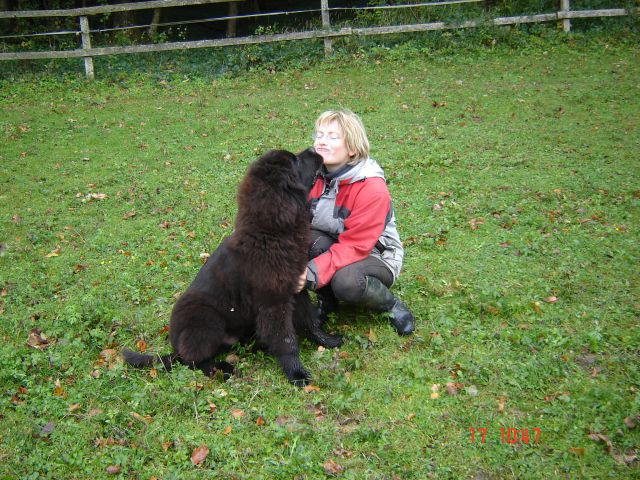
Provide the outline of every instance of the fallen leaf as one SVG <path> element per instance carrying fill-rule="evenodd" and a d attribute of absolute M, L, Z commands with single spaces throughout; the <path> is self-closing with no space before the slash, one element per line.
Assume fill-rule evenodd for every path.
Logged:
<path fill-rule="evenodd" d="M 441 385 L 439 384 L 433 384 L 431 387 L 431 391 L 435 393 L 435 392 L 439 392 Z"/>
<path fill-rule="evenodd" d="M 19 405 L 23 403 L 24 403 L 25 399 L 23 397 L 28 395 L 28 393 L 27 389 L 23 387 L 19 387 L 18 391 L 13 395 L 11 399 L 11 403 L 14 405 Z"/>
<path fill-rule="evenodd" d="M 257 426 L 263 426 L 267 423 L 266 422 L 264 418 L 265 417 L 259 416 L 256 420 L 256 422 L 255 422 Z"/>
<path fill-rule="evenodd" d="M 431 399 L 438 399 L 440 395 L 436 392 L 432 392 L 430 396 Z"/>
<path fill-rule="evenodd" d="M 224 434 L 222 435 L 228 435 L 232 430 L 232 426 L 228 425 L 230 426 L 225 427 L 222 433 Z"/>
<path fill-rule="evenodd" d="M 416 414 L 414 413 L 410 413 L 407 417 L 408 422 L 409 421 L 412 421 L 416 416 Z"/>
<path fill-rule="evenodd" d="M 191 462 L 195 465 L 199 465 L 203 463 L 209 453 L 209 448 L 203 444 L 192 451 L 191 458 Z"/>
<path fill-rule="evenodd" d="M 341 448 L 334 449 L 333 453 L 338 456 L 345 458 L 351 458 L 354 454 L 353 452 L 340 447 Z"/>
<path fill-rule="evenodd" d="M 116 465 L 111 465 L 106 468 L 106 472 L 109 474 L 115 475 L 120 473 L 121 469 L 121 467 Z"/>
<path fill-rule="evenodd" d="M 636 419 L 637 421 L 638 417 L 627 417 L 624 419 L 624 423 L 626 427 L 630 429 L 634 429 L 636 426 Z"/>
<path fill-rule="evenodd" d="M 308 393 L 320 391 L 321 390 L 319 386 L 313 385 L 308 385 L 304 387 L 304 391 Z"/>
<path fill-rule="evenodd" d="M 554 303 L 558 302 L 559 299 L 555 296 L 551 296 L 546 298 L 543 300 L 547 303 Z"/>
<path fill-rule="evenodd" d="M 153 418 L 151 416 L 147 415 L 141 415 L 136 412 L 131 412 L 131 416 L 137 420 L 138 420 L 148 425 L 149 424 L 153 422 Z"/>
<path fill-rule="evenodd" d="M 448 394 L 454 396 L 456 396 L 458 393 L 458 387 L 455 383 L 451 382 L 448 382 L 446 385 L 446 389 Z"/>
<path fill-rule="evenodd" d="M 79 409 L 80 409 L 81 405 L 82 404 L 76 403 L 69 405 L 68 410 L 71 414 Z"/>
<path fill-rule="evenodd" d="M 162 442 L 162 448 L 164 452 L 166 452 L 173 446 L 174 442 L 172 441 Z"/>
<path fill-rule="evenodd" d="M 42 333 L 40 329 L 34 327 L 30 333 L 27 341 L 27 345 L 42 350 L 50 346 L 50 342 L 48 338 Z"/>
<path fill-rule="evenodd" d="M 484 225 L 485 221 L 484 222 L 484 218 L 478 218 L 476 219 L 471 219 L 469 222 L 469 223 L 471 230 L 478 230 L 480 225 Z"/>
<path fill-rule="evenodd" d="M 145 341 L 141 339 L 136 342 L 136 346 L 140 352 L 144 353 L 147 349 L 147 345 Z"/>
<path fill-rule="evenodd" d="M 246 414 L 243 410 L 239 409 L 233 409 L 231 412 L 232 416 L 236 419 L 238 419 L 244 417 Z"/>
<path fill-rule="evenodd" d="M 76 274 L 88 269 L 88 265 L 82 264 L 76 264 L 74 267 L 74 273 Z"/>
<path fill-rule="evenodd" d="M 114 349 L 106 349 L 100 352 L 99 357 L 95 365 L 97 367 L 101 366 L 105 366 L 108 368 L 112 368 L 114 364 L 118 361 L 119 356 L 118 352 Z"/>
<path fill-rule="evenodd" d="M 128 211 L 130 212 L 126 212 L 123 216 L 123 220 L 124 218 L 125 220 L 133 217 L 137 214 L 136 213 L 135 211 Z"/>
<path fill-rule="evenodd" d="M 573 453 L 578 456 L 584 456 L 585 452 L 585 448 L 581 447 L 570 447 L 569 450 L 569 452 Z"/>
<path fill-rule="evenodd" d="M 216 412 L 217 408 L 217 407 L 213 402 L 209 402 L 209 405 L 210 413 L 213 414 Z"/>
<path fill-rule="evenodd" d="M 629 465 L 637 460 L 637 454 L 635 451 L 631 451 L 631 453 L 623 454 L 617 453 L 614 448 L 612 443 L 609 437 L 605 435 L 597 433 L 589 434 L 589 438 L 595 441 L 605 443 L 606 448 L 607 452 L 617 463 Z"/>
<path fill-rule="evenodd" d="M 61 383 L 60 379 L 56 379 L 54 383 L 54 395 L 60 397 L 65 398 L 66 400 L 67 394 L 66 392 L 61 385 Z"/>
<path fill-rule="evenodd" d="M 504 413 L 506 400 L 506 396 L 500 396 L 499 399 L 498 403 L 498 407 L 497 411 L 500 413 Z"/>
<path fill-rule="evenodd" d="M 60 255 L 61 251 L 61 247 L 57 247 L 48 254 L 44 256 L 47 258 L 57 257 Z"/>
<path fill-rule="evenodd" d="M 335 462 L 335 461 L 331 459 L 327 461 L 323 464 L 323 466 L 324 470 L 327 475 L 337 475 L 343 472 L 345 468 Z"/>
<path fill-rule="evenodd" d="M 95 438 L 94 445 L 97 447 L 103 448 L 107 446 L 112 446 L 117 445 L 122 446 L 127 445 L 127 441 L 124 439 L 115 439 L 111 437 L 106 438 L 102 437 Z"/>
<path fill-rule="evenodd" d="M 611 441 L 608 436 L 602 434 L 596 433 L 591 433 L 593 434 L 589 434 L 589 438 L 595 441 L 605 443 L 608 453 L 611 453 L 613 446 Z"/>

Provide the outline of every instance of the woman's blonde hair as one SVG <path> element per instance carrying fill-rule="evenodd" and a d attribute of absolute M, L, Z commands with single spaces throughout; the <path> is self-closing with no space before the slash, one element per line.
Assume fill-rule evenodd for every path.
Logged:
<path fill-rule="evenodd" d="M 323 126 L 335 121 L 339 126 L 344 136 L 345 144 L 349 152 L 355 152 L 349 163 L 354 164 L 367 159 L 369 156 L 369 143 L 364 125 L 358 115 L 349 110 L 329 110 L 321 114 L 316 121 L 315 126 L 316 130 Z"/>

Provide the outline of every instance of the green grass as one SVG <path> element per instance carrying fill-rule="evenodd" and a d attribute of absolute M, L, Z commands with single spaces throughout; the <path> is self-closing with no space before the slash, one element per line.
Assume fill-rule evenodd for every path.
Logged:
<path fill-rule="evenodd" d="M 0 382 L 0 478 L 326 478 L 324 463 L 332 460 L 344 468 L 338 478 L 637 478 L 638 464 L 625 465 L 622 456 L 639 450 L 640 435 L 624 421 L 640 414 L 638 263 L 640 112 L 638 47 L 623 42 L 542 42 L 524 49 L 494 48 L 441 58 L 393 49 L 370 56 L 328 60 L 301 71 L 250 74 L 240 78 L 85 83 L 77 80 L 4 82 L 0 91 L 0 244 Z M 410 305 L 419 321 L 415 336 L 399 338 L 382 316 L 347 307 L 329 326 L 347 339 L 339 354 L 302 342 L 302 357 L 320 391 L 307 392 L 290 387 L 272 357 L 238 348 L 239 375 L 224 384 L 180 367 L 170 374 L 129 369 L 119 359 L 100 361 L 101 352 L 133 347 L 142 339 L 150 352 L 169 352 L 165 327 L 173 303 L 201 266 L 200 254 L 214 249 L 231 231 L 236 209 L 235 192 L 249 162 L 269 148 L 301 149 L 309 145 L 313 121 L 323 109 L 343 106 L 359 112 L 368 128 L 374 156 L 386 170 L 406 248 L 405 270 L 394 290 Z M 530 445 L 501 443 L 500 428 L 530 429 Z M 29 333 L 37 327 L 50 341 L 46 349 L 28 346 Z M 200 466 L 191 465 L 190 454 L 203 443 L 211 450 Z M 471 443 L 471 428 L 487 428 L 486 443 Z M 601 434 L 611 440 L 611 451 L 588 435 Z M 458 383 L 458 395 L 446 393 L 447 382 Z M 120 466 L 120 474 L 108 475 L 108 466 Z M 440 384 L 439 398 L 432 398 L 433 384 Z"/>

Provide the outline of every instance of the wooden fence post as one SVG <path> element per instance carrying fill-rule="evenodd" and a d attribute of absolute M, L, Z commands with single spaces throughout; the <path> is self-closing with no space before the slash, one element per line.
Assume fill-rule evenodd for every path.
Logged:
<path fill-rule="evenodd" d="M 322 23 L 323 29 L 329 30 L 330 26 L 330 18 L 329 11 L 328 0 L 321 0 L 321 9 Z M 325 55 L 329 55 L 332 51 L 332 40 L 329 38 L 324 38 L 324 45 Z"/>
<path fill-rule="evenodd" d="M 82 48 L 86 50 L 91 48 L 90 32 L 88 18 L 87 16 L 81 16 L 80 19 L 81 34 L 82 40 Z M 88 80 L 93 80 L 95 79 L 93 62 L 93 58 L 90 56 L 83 56 L 84 60 L 86 76 Z"/>
<path fill-rule="evenodd" d="M 570 9 L 570 0 L 560 0 L 560 8 L 562 12 L 568 12 Z M 566 32 L 570 32 L 571 26 L 571 20 L 569 19 L 563 19 L 562 24 L 563 22 L 563 31 Z"/>

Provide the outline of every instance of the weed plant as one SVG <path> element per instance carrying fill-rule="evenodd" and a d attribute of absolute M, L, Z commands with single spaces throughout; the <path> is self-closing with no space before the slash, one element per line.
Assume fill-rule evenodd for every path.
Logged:
<path fill-rule="evenodd" d="M 357 50 L 348 45 L 328 60 L 228 77 L 180 71 L 179 66 L 143 74 L 121 70 L 90 84 L 78 77 L 5 77 L 0 89 L 0 385 L 0 478 L 237 478 L 242 479 L 315 478 L 637 478 L 640 411 L 638 268 L 639 49 L 636 43 L 602 35 L 595 38 L 542 36 L 520 48 L 520 33 L 507 33 L 496 42 L 438 55 L 419 42 Z M 345 106 L 363 115 L 375 157 L 386 170 L 406 251 L 405 269 L 394 289 L 418 317 L 416 334 L 400 339 L 383 316 L 346 306 L 327 326 L 347 339 L 340 351 L 322 351 L 303 341 L 301 358 L 313 373 L 315 389 L 301 390 L 288 385 L 273 358 L 245 347 L 234 348 L 239 373 L 226 383 L 179 366 L 172 371 L 130 369 L 118 357 L 123 347 L 162 353 L 169 352 L 166 328 L 172 304 L 194 277 L 203 260 L 234 228 L 236 187 L 251 160 L 272 147 L 299 150 L 309 145 L 312 124 L 322 110 Z M 441 42 L 456 44 L 455 32 Z"/>

